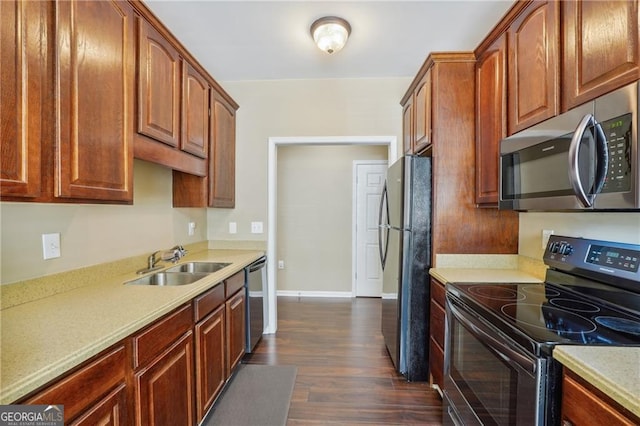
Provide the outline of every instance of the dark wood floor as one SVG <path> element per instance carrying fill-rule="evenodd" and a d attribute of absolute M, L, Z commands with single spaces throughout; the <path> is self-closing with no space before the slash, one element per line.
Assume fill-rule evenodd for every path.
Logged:
<path fill-rule="evenodd" d="M 394 371 L 380 332 L 380 299 L 361 298 L 355 299 L 338 299 L 279 297 L 278 302 L 278 332 L 274 335 L 265 335 L 252 355 L 245 357 L 245 363 L 264 364 L 295 365 L 298 370 L 288 416 L 288 425 L 327 424 L 338 424 L 401 425 L 406 424 L 441 425 L 442 412 L 440 396 L 425 383 L 410 383 Z"/>

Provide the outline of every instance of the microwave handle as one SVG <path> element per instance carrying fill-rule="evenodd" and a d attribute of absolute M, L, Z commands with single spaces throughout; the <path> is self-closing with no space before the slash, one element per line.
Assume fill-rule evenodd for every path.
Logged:
<path fill-rule="evenodd" d="M 596 121 L 592 114 L 587 114 L 582 119 L 571 139 L 569 151 L 569 179 L 575 194 L 578 199 L 584 207 L 588 208 L 593 206 L 595 195 L 601 190 L 606 178 L 606 174 L 608 166 L 608 152 L 606 144 L 606 138 L 601 127 Z M 579 173 L 579 157 L 580 143 L 584 134 L 589 126 L 593 126 L 595 130 L 596 147 L 598 158 L 596 162 L 597 167 L 596 176 L 596 182 L 594 194 L 587 195 L 581 183 Z"/>

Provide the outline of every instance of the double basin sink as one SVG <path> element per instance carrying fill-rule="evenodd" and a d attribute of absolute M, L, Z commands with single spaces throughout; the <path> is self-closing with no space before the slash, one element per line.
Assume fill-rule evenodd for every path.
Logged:
<path fill-rule="evenodd" d="M 212 273 L 217 272 L 231 263 L 213 262 L 189 262 L 181 264 L 137 279 L 125 282 L 124 285 L 141 285 L 164 286 L 177 286 L 191 284 L 203 278 Z"/>

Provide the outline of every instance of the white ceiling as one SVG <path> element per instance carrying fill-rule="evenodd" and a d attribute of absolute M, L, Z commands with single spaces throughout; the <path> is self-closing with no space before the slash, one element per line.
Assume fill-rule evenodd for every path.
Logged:
<path fill-rule="evenodd" d="M 511 0 L 340 1 L 290 1 L 145 0 L 148 6 L 209 72 L 217 81 L 291 79 L 414 77 L 429 52 L 473 50 L 512 5 Z M 335 15 L 348 20 L 353 28 L 345 49 L 332 55 L 320 51 L 314 44 L 308 29 L 314 20 L 325 15 Z"/>

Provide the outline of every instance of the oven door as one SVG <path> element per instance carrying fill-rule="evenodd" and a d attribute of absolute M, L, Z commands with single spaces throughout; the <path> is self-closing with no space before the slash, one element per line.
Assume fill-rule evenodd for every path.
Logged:
<path fill-rule="evenodd" d="M 546 375 L 542 373 L 546 371 L 546 359 L 527 354 L 494 329 L 453 295 L 447 292 L 446 311 L 445 367 L 443 421 L 444 425 L 518 425 L 544 425 L 544 397 Z"/>

